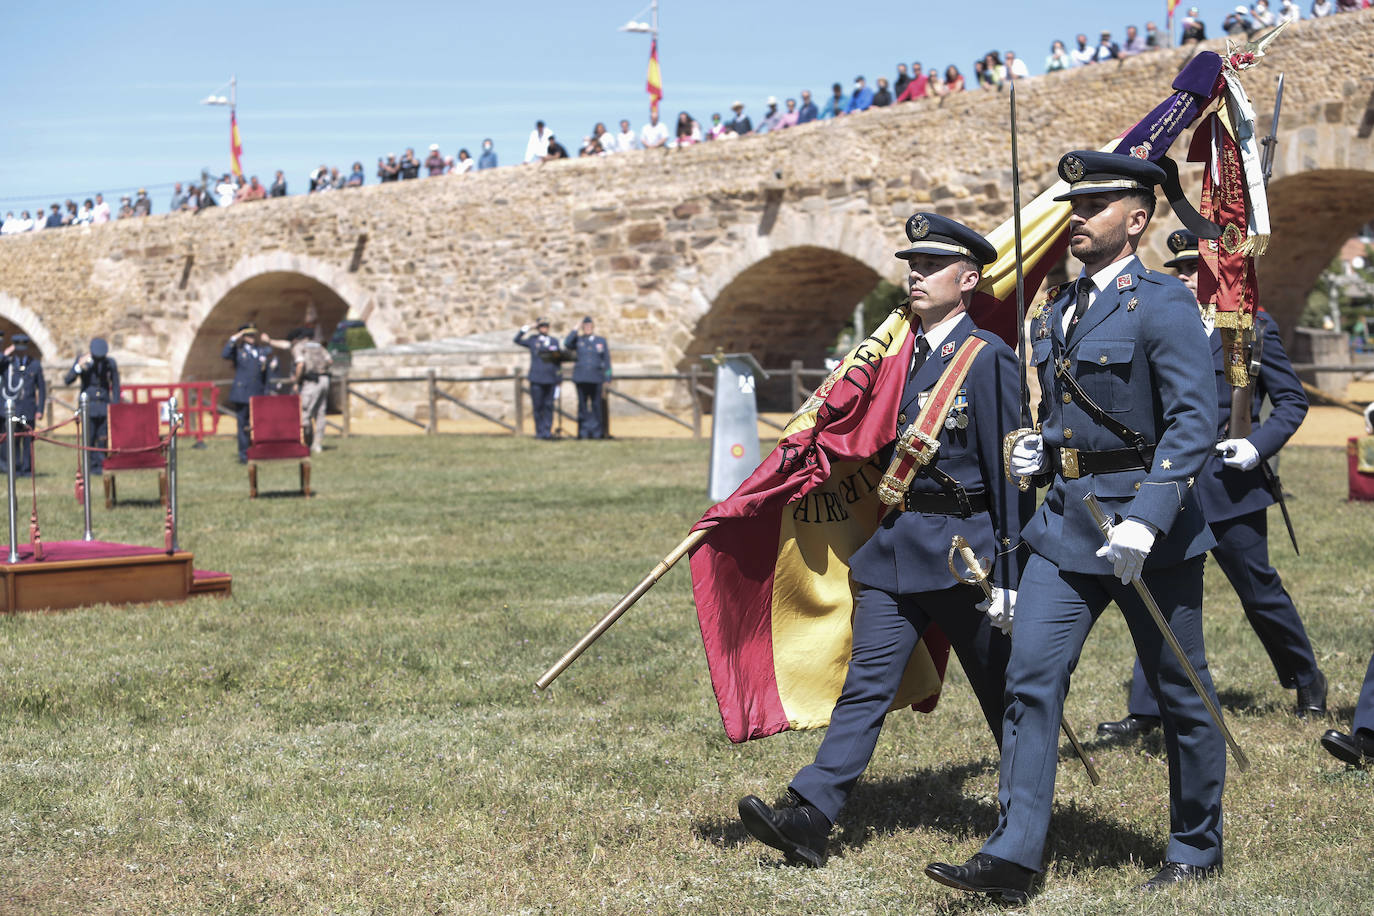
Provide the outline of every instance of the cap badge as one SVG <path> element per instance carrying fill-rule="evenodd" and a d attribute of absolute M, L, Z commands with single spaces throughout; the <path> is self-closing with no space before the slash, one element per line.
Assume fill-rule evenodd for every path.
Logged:
<path fill-rule="evenodd" d="M 906 225 L 906 231 L 910 241 L 915 242 L 924 238 L 930 233 L 930 225 L 927 217 L 923 214 L 918 213 L 909 218 Z"/>
<path fill-rule="evenodd" d="M 1069 156 L 1064 159 L 1063 166 L 1063 175 L 1065 179 L 1072 183 L 1078 182 L 1084 177 L 1085 169 L 1083 162 L 1078 158 L 1074 156 Z"/>
<path fill-rule="evenodd" d="M 1169 237 L 1167 243 L 1170 249 L 1176 253 L 1183 250 L 1186 246 L 1187 241 L 1182 231 L 1175 231 Z"/>

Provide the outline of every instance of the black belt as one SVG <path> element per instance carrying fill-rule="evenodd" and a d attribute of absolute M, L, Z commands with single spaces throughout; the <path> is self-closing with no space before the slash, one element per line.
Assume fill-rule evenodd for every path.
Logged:
<path fill-rule="evenodd" d="M 1148 470 L 1154 454 L 1155 445 L 1147 445 L 1140 449 L 1129 448 L 1095 451 L 1086 451 L 1070 448 L 1056 449 L 1060 473 L 1067 479 L 1075 479 L 1094 474 L 1141 469 Z"/>
<path fill-rule="evenodd" d="M 964 493 L 965 499 L 961 502 L 958 495 L 950 493 L 912 493 L 908 491 L 905 497 L 904 510 L 910 512 L 952 516 L 965 518 L 989 511 L 985 492 Z"/>

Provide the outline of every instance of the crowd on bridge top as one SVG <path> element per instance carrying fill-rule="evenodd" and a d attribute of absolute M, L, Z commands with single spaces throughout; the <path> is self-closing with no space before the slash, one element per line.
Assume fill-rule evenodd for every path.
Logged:
<path fill-rule="evenodd" d="M 620 119 L 618 133 L 598 121 L 577 149 L 577 156 L 597 156 L 644 149 L 681 149 L 700 143 L 774 132 L 814 121 L 831 121 L 914 100 L 976 90 L 1001 90 L 1010 81 L 1031 78 L 1030 67 L 1014 50 L 992 51 L 973 63 L 967 78 L 955 64 L 927 70 L 920 61 L 896 64 L 894 80 L 879 76 L 871 87 L 861 74 L 848 87 L 837 81 L 823 101 L 817 102 L 808 88 L 779 105 L 777 97 L 769 96 L 757 123 L 747 114 L 745 102 L 734 100 L 728 120 L 715 112 L 705 126 L 683 110 L 670 128 L 655 114 L 636 132 L 628 119 Z M 78 205 L 73 198 L 41 210 L 5 213 L 0 236 L 147 216 L 154 210 L 146 189 L 140 188 L 135 196 L 124 196 L 114 211 L 99 192 Z M 1095 45 L 1084 33 L 1077 34 L 1072 47 L 1056 39 L 1044 62 L 1044 73 L 1071 70 L 1135 56 L 1168 46 L 1168 39 L 1154 22 L 1147 22 L 1142 33 L 1134 24 L 1126 26 L 1120 42 L 1110 30 L 1102 30 Z M 499 166 L 492 139 L 483 139 L 477 158 L 464 147 L 448 157 L 433 143 L 423 161 L 411 147 L 398 157 L 394 152 L 378 157 L 374 178 L 382 183 L 427 177 L 462 175 Z M 167 211 L 191 211 L 288 195 L 285 173 L 278 170 L 271 184 L 226 173 L 216 182 L 204 174 L 200 180 L 174 184 Z M 1250 6 L 1238 5 L 1220 23 L 1225 35 L 1246 37 L 1280 24 L 1305 18 L 1297 0 L 1255 0 Z M 347 172 L 322 164 L 308 174 L 308 194 L 358 188 L 367 182 L 367 172 L 359 160 Z M 541 119 L 530 134 L 521 164 L 537 164 L 571 157 L 568 149 Z M 1311 0 L 1307 16 L 1317 18 L 1369 8 L 1374 0 Z M 1180 43 L 1206 40 L 1208 31 L 1195 6 L 1180 18 Z"/>

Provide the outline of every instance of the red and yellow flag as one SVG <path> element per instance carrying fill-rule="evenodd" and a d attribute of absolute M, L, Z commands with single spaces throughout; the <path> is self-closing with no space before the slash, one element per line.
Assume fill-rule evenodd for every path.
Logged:
<path fill-rule="evenodd" d="M 647 72 L 646 89 L 651 99 L 651 112 L 657 115 L 662 93 L 661 73 L 658 60 L 656 38 L 651 45 L 651 52 Z"/>
<path fill-rule="evenodd" d="M 1167 16 L 1172 17 L 1181 0 L 1167 0 Z"/>
<path fill-rule="evenodd" d="M 236 112 L 231 109 L 231 167 L 233 174 L 237 177 L 242 177 L 241 158 L 242 149 L 240 137 L 236 119 Z"/>
<path fill-rule="evenodd" d="M 695 527 L 710 531 L 691 556 L 693 592 L 713 687 L 728 737 L 735 743 L 787 730 L 825 726 L 840 694 L 850 658 L 855 590 L 849 579 L 849 558 L 874 532 L 885 509 L 875 492 L 885 469 L 874 457 L 895 436 L 896 420 L 915 341 L 904 309 L 898 309 L 842 361 L 791 420 L 774 450 L 732 496 L 711 508 Z M 913 652 L 893 708 L 910 705 L 927 712 L 935 708 L 950 648 L 943 634 L 933 625 Z"/>

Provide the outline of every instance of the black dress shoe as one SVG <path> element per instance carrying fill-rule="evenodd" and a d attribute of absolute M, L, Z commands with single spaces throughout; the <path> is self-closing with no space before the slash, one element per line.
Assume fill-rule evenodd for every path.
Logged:
<path fill-rule="evenodd" d="M 946 886 L 962 890 L 986 894 L 1007 904 L 1024 904 L 1028 899 L 1035 874 L 1033 870 L 985 853 L 976 853 L 963 865 L 952 865 L 944 863 L 932 863 L 926 867 L 925 874 L 933 880 Z"/>
<path fill-rule="evenodd" d="M 831 828 L 829 820 L 814 806 L 804 800 L 794 791 L 789 789 L 783 801 L 776 810 L 754 795 L 745 796 L 738 804 L 740 818 L 746 830 L 762 843 L 783 852 L 788 863 L 819 867 L 825 864 L 827 857 L 828 834 Z"/>
<path fill-rule="evenodd" d="M 1323 747 L 1334 756 L 1346 763 L 1361 768 L 1374 761 L 1374 740 L 1357 732 L 1348 735 L 1333 729 L 1326 732 L 1320 739 Z"/>
<path fill-rule="evenodd" d="M 1221 873 L 1222 867 L 1220 863 L 1208 866 L 1198 866 L 1175 862 L 1166 862 L 1159 872 L 1152 878 L 1141 886 L 1142 890 L 1148 892 L 1159 891 L 1176 884 L 1205 880 Z"/>
<path fill-rule="evenodd" d="M 1297 687 L 1296 712 L 1299 719 L 1305 719 L 1311 716 L 1325 717 L 1327 713 L 1327 708 L 1326 704 L 1328 683 L 1323 673 L 1319 670 L 1311 684 Z"/>
<path fill-rule="evenodd" d="M 1151 732 L 1160 726 L 1161 721 L 1159 717 L 1130 714 L 1118 721 L 1100 723 L 1097 727 L 1097 732 L 1099 736 L 1121 739 L 1131 739 Z"/>

